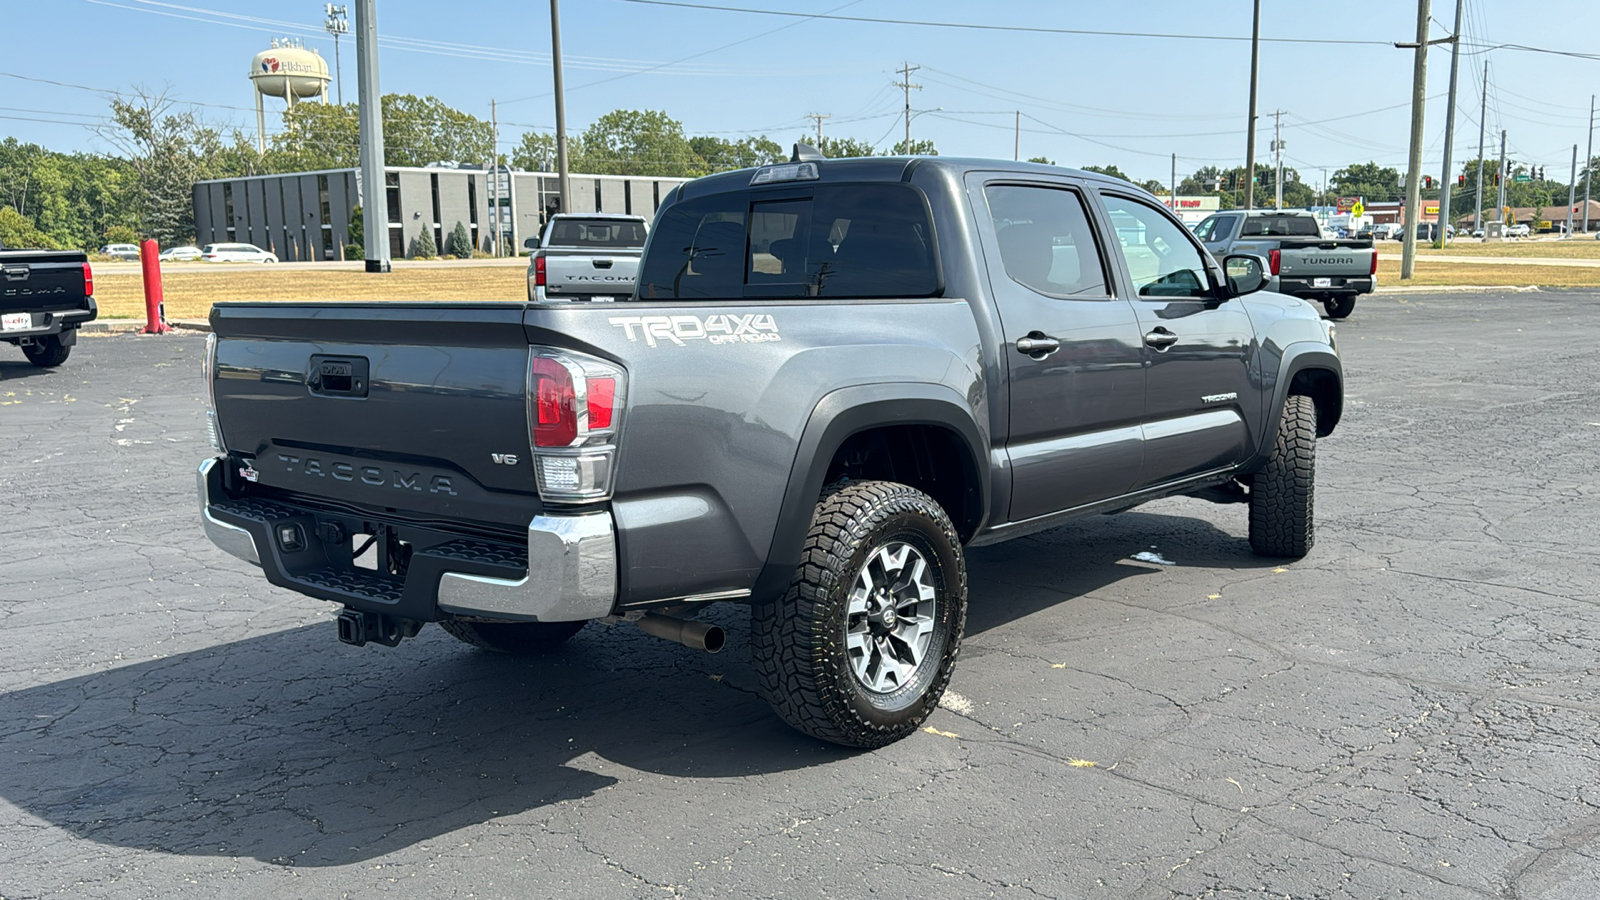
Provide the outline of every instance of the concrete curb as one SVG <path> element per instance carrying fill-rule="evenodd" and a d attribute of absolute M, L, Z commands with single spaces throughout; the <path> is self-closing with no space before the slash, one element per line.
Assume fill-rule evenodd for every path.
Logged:
<path fill-rule="evenodd" d="M 1541 288 L 1537 286 L 1483 286 L 1479 285 L 1463 286 L 1439 285 L 1441 286 L 1404 286 L 1376 287 L 1373 292 L 1375 295 L 1390 294 L 1486 292 L 1505 292 L 1514 293 L 1541 292 Z"/>
<path fill-rule="evenodd" d="M 136 319 L 110 319 L 90 322 L 80 326 L 80 332 L 87 334 L 118 334 L 138 332 L 144 328 L 144 322 Z M 168 325 L 174 330 L 210 333 L 211 329 L 209 321 L 205 319 L 177 319 L 168 321 Z"/>

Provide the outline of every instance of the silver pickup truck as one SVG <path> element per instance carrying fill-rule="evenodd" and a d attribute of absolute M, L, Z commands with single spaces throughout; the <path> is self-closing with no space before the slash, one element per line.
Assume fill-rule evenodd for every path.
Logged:
<path fill-rule="evenodd" d="M 591 214 L 558 214 L 550 217 L 540 238 L 529 238 L 523 246 L 532 251 L 528 273 L 528 298 L 535 303 L 551 300 L 602 301 L 624 299 L 632 294 L 648 226 L 645 218 L 633 215 L 595 213 Z"/>
<path fill-rule="evenodd" d="M 1236 210 L 1217 213 L 1202 221 L 1193 232 L 1217 259 L 1238 253 L 1264 259 L 1271 275 L 1266 290 L 1321 302 L 1331 319 L 1344 319 L 1352 313 L 1358 295 L 1373 291 L 1378 260 L 1371 239 L 1324 239 L 1314 215 L 1302 210 Z"/>

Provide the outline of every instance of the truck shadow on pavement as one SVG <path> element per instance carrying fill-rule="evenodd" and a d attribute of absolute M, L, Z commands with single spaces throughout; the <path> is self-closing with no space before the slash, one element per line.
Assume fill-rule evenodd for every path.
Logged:
<path fill-rule="evenodd" d="M 254 858 L 277 865 L 316 867 L 359 863 L 495 820 L 517 817 L 535 843 L 541 832 L 524 814 L 653 775 L 712 779 L 770 775 L 843 761 L 855 753 L 804 737 L 781 723 L 754 692 L 745 608 L 728 604 L 705 613 L 728 630 L 730 651 L 713 657 L 650 638 L 630 627 L 589 626 L 563 648 L 540 658 L 520 659 L 478 652 L 431 628 L 395 649 L 345 647 L 328 621 L 0 694 L 0 797 L 24 812 L 83 840 L 144 851 Z M 972 552 L 969 634 L 992 630 L 1155 568 L 1120 563 L 1153 543 L 1179 565 L 1238 567 L 1272 564 L 1251 557 L 1247 542 L 1199 518 L 1133 513 Z M 204 639 L 199 616 L 189 616 L 191 643 Z"/>
<path fill-rule="evenodd" d="M 35 376 L 53 376 L 59 374 L 61 370 L 39 367 L 24 359 L 18 360 L 0 358 L 0 383 L 12 382 Z M 21 351 L 4 344 L 0 344 L 0 354 L 5 354 L 7 350 L 19 356 Z"/>
<path fill-rule="evenodd" d="M 1244 504 L 1229 508 L 1239 513 L 1238 534 L 1225 531 L 1205 519 L 1182 513 L 1212 506 L 1205 501 L 1184 498 L 1159 501 L 1151 507 L 1162 512 L 1133 512 L 1087 518 L 1036 535 L 993 546 L 968 549 L 969 599 L 966 635 L 977 635 L 1084 596 L 1128 578 L 1154 574 L 1165 569 L 1214 568 L 1228 570 L 1276 567 L 1284 561 L 1255 556 L 1245 535 Z M 1164 562 L 1135 559 L 1141 553 L 1152 555 Z M 1159 587 L 1152 586 L 1152 600 L 1160 603 Z"/>
<path fill-rule="evenodd" d="M 81 839 L 127 848 L 187 855 L 246 856 L 285 866 L 335 866 L 368 860 L 467 828 L 585 796 L 644 772 L 691 778 L 724 778 L 767 774 L 845 759 L 851 752 L 806 738 L 779 722 L 755 695 L 726 683 L 720 674 L 745 653 L 708 656 L 644 636 L 633 628 L 591 626 L 562 649 L 541 659 L 517 659 L 474 651 L 433 628 L 393 649 L 339 645 L 330 621 L 0 695 L 0 719 L 7 733 L 0 747 L 0 796 L 15 807 Z"/>

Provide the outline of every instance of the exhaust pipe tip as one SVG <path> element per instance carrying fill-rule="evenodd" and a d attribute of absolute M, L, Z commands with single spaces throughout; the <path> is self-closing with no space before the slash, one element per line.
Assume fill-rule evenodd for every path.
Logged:
<path fill-rule="evenodd" d="M 635 623 L 647 634 L 709 653 L 717 653 L 725 646 L 725 630 L 716 625 L 659 614 L 645 614 Z"/>

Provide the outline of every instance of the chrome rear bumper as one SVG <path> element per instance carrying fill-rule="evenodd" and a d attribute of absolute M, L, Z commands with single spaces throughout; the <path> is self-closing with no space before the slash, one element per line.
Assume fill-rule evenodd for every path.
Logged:
<path fill-rule="evenodd" d="M 611 615 L 618 594 L 617 548 L 612 516 L 607 510 L 573 515 L 535 515 L 527 528 L 527 570 L 519 580 L 445 570 L 433 585 L 406 585 L 406 593 L 420 601 L 411 613 L 420 617 L 462 616 L 503 621 L 580 621 Z M 360 596 L 334 597 L 306 590 L 284 564 L 274 544 L 268 521 L 247 521 L 242 525 L 220 520 L 211 512 L 221 487 L 220 458 L 205 459 L 197 469 L 197 484 L 202 526 L 209 539 L 223 551 L 263 568 L 272 582 L 316 596 L 375 611 L 385 611 Z M 420 566 L 412 565 L 409 578 L 423 578 Z"/>

